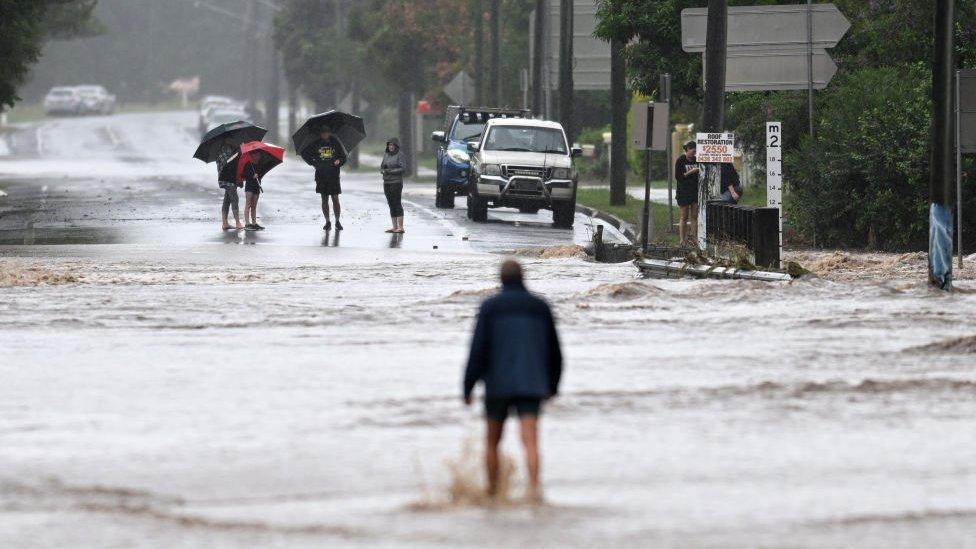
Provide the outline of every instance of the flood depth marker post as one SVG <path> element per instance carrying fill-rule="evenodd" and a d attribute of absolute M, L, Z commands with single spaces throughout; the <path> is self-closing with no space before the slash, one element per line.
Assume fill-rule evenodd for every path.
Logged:
<path fill-rule="evenodd" d="M 783 258 L 783 220 L 782 197 L 783 182 L 782 163 L 782 122 L 766 122 L 766 173 L 767 195 L 767 206 L 779 209 L 779 226 L 778 230 L 779 238 L 779 257 Z"/>

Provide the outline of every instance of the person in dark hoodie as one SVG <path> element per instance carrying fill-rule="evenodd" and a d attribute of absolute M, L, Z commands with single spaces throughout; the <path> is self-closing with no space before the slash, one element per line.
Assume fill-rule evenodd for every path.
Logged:
<path fill-rule="evenodd" d="M 386 142 L 386 150 L 380 168 L 383 179 L 384 192 L 389 206 L 392 223 L 392 227 L 384 232 L 400 234 L 405 233 L 403 224 L 404 212 L 402 205 L 403 177 L 405 169 L 398 138 L 394 137 Z"/>
<path fill-rule="evenodd" d="M 306 148 L 302 154 L 304 160 L 315 167 L 316 192 L 321 195 L 321 209 L 326 221 L 322 229 L 328 231 L 332 229 L 328 203 L 331 196 L 336 222 L 336 229 L 339 231 L 344 230 L 340 221 L 340 206 L 339 197 L 341 193 L 340 176 L 340 168 L 346 161 L 346 154 L 341 143 L 332 133 L 331 128 L 323 127 L 320 134 L 320 138 Z"/>
<path fill-rule="evenodd" d="M 484 382 L 487 431 L 486 449 L 487 489 L 490 498 L 497 495 L 499 472 L 498 448 L 509 411 L 514 408 L 519 415 L 522 442 L 525 449 L 529 481 L 527 500 L 541 503 L 538 442 L 538 419 L 543 401 L 556 395 L 562 372 L 562 354 L 551 310 L 546 302 L 528 292 L 524 286 L 521 264 L 509 259 L 501 267 L 502 292 L 484 301 L 479 312 L 463 383 L 464 403 L 470 406 L 474 387 L 480 381 Z"/>

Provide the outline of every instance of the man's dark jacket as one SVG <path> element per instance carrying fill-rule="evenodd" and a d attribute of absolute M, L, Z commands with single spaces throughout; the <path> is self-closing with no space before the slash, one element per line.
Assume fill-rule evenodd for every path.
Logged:
<path fill-rule="evenodd" d="M 480 309 L 465 375 L 463 388 L 465 397 L 469 397 L 476 383 L 482 379 L 485 384 L 486 398 L 510 398 L 515 397 L 546 398 L 557 394 L 562 368 L 562 356 L 551 310 L 546 302 L 528 292 L 522 284 L 507 284 L 500 293 L 484 302 Z"/>

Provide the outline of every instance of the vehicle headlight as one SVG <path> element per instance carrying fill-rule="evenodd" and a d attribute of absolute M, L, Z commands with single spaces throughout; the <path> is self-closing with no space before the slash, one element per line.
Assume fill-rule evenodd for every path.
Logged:
<path fill-rule="evenodd" d="M 552 179 L 572 179 L 572 168 L 554 168 L 552 171 Z"/>
<path fill-rule="evenodd" d="M 484 164 L 482 167 L 482 174 L 490 176 L 501 176 L 501 169 L 500 165 L 496 164 Z"/>
<path fill-rule="evenodd" d="M 466 164 L 470 162 L 470 158 L 469 154 L 464 151 L 456 149 L 449 149 L 447 152 L 448 157 L 452 160 L 457 163 Z"/>

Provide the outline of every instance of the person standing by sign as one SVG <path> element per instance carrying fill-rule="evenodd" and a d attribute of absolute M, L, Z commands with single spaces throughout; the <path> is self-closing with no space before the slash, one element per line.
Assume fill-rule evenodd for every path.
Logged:
<path fill-rule="evenodd" d="M 680 245 L 686 245 L 686 236 L 690 228 L 691 244 L 697 242 L 697 222 L 699 170 L 696 159 L 696 145 L 695 141 L 690 141 L 683 146 L 684 153 L 676 162 L 674 171 L 677 184 L 676 193 L 676 198 L 679 208 L 679 239 Z"/>
<path fill-rule="evenodd" d="M 727 203 L 737 204 L 741 198 L 743 192 L 739 175 L 732 163 L 722 163 L 722 176 L 721 180 L 723 189 L 721 195 L 722 200 Z"/>

